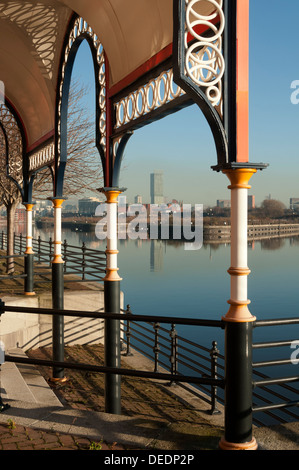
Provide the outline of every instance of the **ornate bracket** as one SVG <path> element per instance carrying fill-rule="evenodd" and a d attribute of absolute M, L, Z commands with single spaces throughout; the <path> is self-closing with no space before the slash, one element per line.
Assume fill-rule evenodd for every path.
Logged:
<path fill-rule="evenodd" d="M 268 166 L 261 163 L 257 164 L 249 163 L 247 159 L 239 160 L 237 146 L 237 65 L 237 10 L 240 5 L 244 7 L 238 0 L 173 0 L 174 9 L 173 14 L 174 21 L 173 60 L 174 78 L 176 82 L 194 101 L 202 111 L 210 126 L 215 142 L 217 154 L 217 165 L 212 168 L 218 172 L 227 168 L 250 167 L 262 169 Z"/>
<path fill-rule="evenodd" d="M 190 95 L 202 111 L 210 126 L 215 142 L 219 165 L 228 162 L 228 143 L 223 121 L 223 79 L 225 71 L 225 60 L 222 49 L 223 37 L 225 26 L 225 18 L 222 6 L 222 0 L 210 0 L 203 2 L 199 0 L 174 0 L 174 39 L 173 43 L 174 77 L 176 83 Z M 207 10 L 206 14 L 199 12 L 204 3 Z"/>

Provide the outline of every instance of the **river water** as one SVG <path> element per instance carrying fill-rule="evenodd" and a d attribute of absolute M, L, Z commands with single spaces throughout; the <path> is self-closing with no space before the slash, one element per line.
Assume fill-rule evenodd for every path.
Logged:
<path fill-rule="evenodd" d="M 227 301 L 230 296 L 230 277 L 227 271 L 230 265 L 230 244 L 205 243 L 200 250 L 189 251 L 184 249 L 184 243 L 180 241 L 175 242 L 154 240 L 145 241 L 137 240 L 120 240 L 118 257 L 119 273 L 122 278 L 121 288 L 124 293 L 124 304 L 130 304 L 133 313 L 220 320 L 229 308 Z M 291 317 L 299 317 L 298 294 L 299 272 L 299 235 L 286 238 L 273 238 L 249 243 L 248 263 L 251 273 L 248 279 L 248 296 L 251 301 L 250 312 L 259 319 L 267 319 Z M 69 230 L 63 230 L 62 237 L 70 244 L 80 246 L 84 242 L 93 249 L 105 250 L 107 242 L 96 239 L 95 233 L 76 232 Z M 47 240 L 52 235 L 51 231 L 34 228 L 34 236 Z M 194 327 L 189 334 L 194 337 Z"/>
<path fill-rule="evenodd" d="M 153 240 L 146 241 L 136 240 L 120 240 L 118 257 L 119 273 L 122 278 L 121 288 L 124 294 L 124 305 L 130 304 L 132 313 L 191 318 L 220 320 L 229 308 L 227 301 L 230 296 L 230 277 L 226 270 L 230 267 L 230 244 L 204 243 L 201 249 L 194 251 L 185 250 L 183 241 L 176 242 Z M 248 265 L 251 271 L 248 281 L 248 296 L 251 301 L 250 310 L 258 319 L 299 318 L 298 295 L 299 271 L 299 235 L 286 238 L 276 238 L 250 242 L 248 246 Z M 224 355 L 224 331 L 218 328 L 182 326 L 176 325 L 178 334 L 209 349 L 215 339 L 220 353 Z M 254 329 L 254 342 L 286 340 L 299 340 L 299 325 L 291 326 L 258 328 Z M 62 239 L 67 241 L 68 245 L 82 246 L 83 241 L 89 248 L 105 250 L 107 242 L 98 240 L 93 232 L 74 231 L 68 230 L 62 231 Z M 284 348 L 254 350 L 254 360 L 289 359 L 294 351 L 289 345 Z M 282 377 L 298 375 L 298 364 L 290 364 L 283 367 L 267 367 L 258 370 L 271 376 Z M 40 237 L 47 241 L 53 235 L 52 230 L 42 230 L 34 228 L 34 238 Z M 299 356 L 299 347 L 297 346 L 296 360 Z M 189 370 L 187 374 L 192 375 Z"/>

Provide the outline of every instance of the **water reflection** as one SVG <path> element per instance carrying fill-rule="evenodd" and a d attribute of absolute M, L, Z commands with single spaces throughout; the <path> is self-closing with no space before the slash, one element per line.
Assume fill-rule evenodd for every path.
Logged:
<path fill-rule="evenodd" d="M 160 240 L 151 240 L 150 245 L 150 270 L 153 272 L 163 271 L 164 249 L 165 251 L 166 244 L 162 243 L 164 242 Z"/>
<path fill-rule="evenodd" d="M 130 304 L 135 313 L 146 314 L 156 313 L 165 315 L 220 319 L 228 309 L 227 301 L 230 296 L 230 277 L 227 272 L 230 262 L 230 243 L 204 243 L 202 249 L 195 251 L 184 251 L 184 243 L 180 241 L 150 240 L 120 240 L 118 244 L 119 248 L 119 266 L 122 279 L 122 289 L 125 295 L 125 302 Z M 260 240 L 251 240 L 248 244 L 248 265 L 251 271 L 248 281 L 248 296 L 251 301 L 250 310 L 258 319 L 299 316 L 297 295 L 299 274 L 299 235 L 286 238 L 271 238 Z M 63 230 L 62 238 L 70 245 L 80 246 L 84 242 L 88 248 L 106 250 L 106 242 L 97 239 L 94 232 L 84 232 L 68 230 Z M 48 240 L 53 234 L 53 229 L 41 230 L 35 227 L 33 236 Z"/>

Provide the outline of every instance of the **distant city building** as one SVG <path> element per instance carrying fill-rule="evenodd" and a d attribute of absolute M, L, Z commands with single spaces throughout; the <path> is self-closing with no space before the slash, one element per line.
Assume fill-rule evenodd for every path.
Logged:
<path fill-rule="evenodd" d="M 95 212 L 97 207 L 100 203 L 100 199 L 99 201 L 98 199 L 93 197 L 91 197 L 87 198 L 81 199 L 78 201 L 79 205 L 79 213 L 85 215 L 95 215 Z"/>
<path fill-rule="evenodd" d="M 231 206 L 231 201 L 229 200 L 217 200 L 217 207 L 222 208 L 230 208 Z"/>
<path fill-rule="evenodd" d="M 290 209 L 293 210 L 299 210 L 299 198 L 290 198 Z"/>
<path fill-rule="evenodd" d="M 74 213 L 77 212 L 77 206 L 72 204 L 66 204 L 65 209 L 66 212 L 70 212 Z"/>
<path fill-rule="evenodd" d="M 248 197 L 248 209 L 254 209 L 255 207 L 255 196 L 251 195 L 249 196 Z"/>
<path fill-rule="evenodd" d="M 163 186 L 163 172 L 158 170 L 156 171 L 150 175 L 150 186 L 151 204 L 162 204 L 164 203 Z"/>
<path fill-rule="evenodd" d="M 135 195 L 134 202 L 136 204 L 142 204 L 142 196 L 138 195 L 136 197 Z"/>
<path fill-rule="evenodd" d="M 26 219 L 26 214 L 25 209 L 19 208 L 17 208 L 15 214 L 15 222 L 18 223 L 25 223 Z"/>
<path fill-rule="evenodd" d="M 229 200 L 217 200 L 217 207 L 220 208 L 230 208 L 231 206 L 231 201 Z M 255 208 L 255 196 L 248 196 L 248 208 L 251 209 Z"/>

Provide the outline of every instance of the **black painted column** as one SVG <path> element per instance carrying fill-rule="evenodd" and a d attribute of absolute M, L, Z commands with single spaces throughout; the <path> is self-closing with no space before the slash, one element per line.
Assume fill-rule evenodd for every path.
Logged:
<path fill-rule="evenodd" d="M 250 272 L 248 265 L 248 244 L 247 240 L 248 224 L 248 197 L 249 181 L 256 170 L 244 168 L 224 171 L 232 184 L 228 187 L 231 191 L 231 265 L 228 271 L 231 277 L 231 294 L 229 302 L 230 307 L 223 319 L 225 323 L 225 435 L 220 444 L 220 448 L 224 450 L 257 450 L 257 443 L 252 433 L 252 331 L 255 318 L 248 309 L 248 276 Z"/>
<path fill-rule="evenodd" d="M 107 247 L 106 251 L 107 259 L 106 275 L 104 279 L 104 293 L 105 313 L 120 313 L 120 283 L 121 279 L 118 274 L 117 257 L 118 252 L 117 247 L 117 199 L 122 190 L 115 188 L 103 188 L 102 192 L 105 194 L 107 207 Z M 105 367 L 119 368 L 121 364 L 120 320 L 105 319 Z M 105 376 L 105 411 L 108 413 L 117 414 L 121 413 L 121 375 L 107 373 Z"/>

